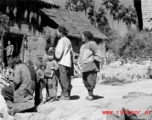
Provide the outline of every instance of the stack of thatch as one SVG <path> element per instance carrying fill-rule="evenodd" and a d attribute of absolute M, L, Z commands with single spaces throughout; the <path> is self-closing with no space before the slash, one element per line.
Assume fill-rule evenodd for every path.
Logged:
<path fill-rule="evenodd" d="M 100 78 L 99 82 L 102 83 L 111 83 L 115 82 L 128 83 L 144 80 L 148 79 L 149 77 L 150 79 L 150 70 L 148 71 L 149 66 L 152 66 L 148 63 L 144 64 L 135 64 L 137 63 L 127 64 L 122 65 L 119 63 L 115 63 L 112 65 L 110 65 L 104 68 L 100 73 Z"/>

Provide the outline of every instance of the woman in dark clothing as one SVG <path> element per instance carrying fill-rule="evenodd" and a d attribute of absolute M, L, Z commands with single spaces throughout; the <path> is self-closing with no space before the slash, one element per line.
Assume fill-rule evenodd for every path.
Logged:
<path fill-rule="evenodd" d="M 82 73 L 83 79 L 84 84 L 88 91 L 89 96 L 86 97 L 87 100 L 93 100 L 93 91 L 95 87 L 97 78 L 97 73 L 99 70 L 99 63 L 101 60 L 101 55 L 100 50 L 99 50 L 97 45 L 96 42 L 93 41 L 93 34 L 88 31 L 84 31 L 86 32 L 83 32 L 82 39 L 84 43 L 81 47 L 80 50 L 80 58 L 79 58 L 82 69 Z"/>
<path fill-rule="evenodd" d="M 1 93 L 5 99 L 7 103 L 9 110 L 9 114 L 14 115 L 15 113 L 26 112 L 34 112 L 35 108 L 35 101 L 34 96 L 36 81 L 36 74 L 33 68 L 24 64 L 22 64 L 22 61 L 18 58 L 17 58 L 13 60 L 14 74 L 15 75 L 11 78 L 9 79 L 12 81 L 9 85 L 9 87 L 6 87 L 2 89 Z"/>

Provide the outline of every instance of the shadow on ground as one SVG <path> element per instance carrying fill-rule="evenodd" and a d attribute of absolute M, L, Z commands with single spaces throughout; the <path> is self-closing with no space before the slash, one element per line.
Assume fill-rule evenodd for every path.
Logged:
<path fill-rule="evenodd" d="M 96 100 L 104 98 L 103 96 L 94 95 L 94 100 Z"/>
<path fill-rule="evenodd" d="M 76 100 L 80 99 L 80 96 L 76 95 L 74 95 L 70 97 L 70 100 Z"/>

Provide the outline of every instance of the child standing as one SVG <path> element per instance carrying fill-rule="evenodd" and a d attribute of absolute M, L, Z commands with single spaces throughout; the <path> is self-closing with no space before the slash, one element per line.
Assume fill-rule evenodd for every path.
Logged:
<path fill-rule="evenodd" d="M 36 104 L 43 103 L 43 98 L 42 91 L 45 86 L 44 76 L 44 72 L 42 63 L 38 60 L 35 62 L 35 69 L 37 77 L 36 93 L 38 97 L 39 98 L 36 98 L 38 103 Z"/>
<path fill-rule="evenodd" d="M 47 81 L 46 84 L 46 90 L 47 94 L 46 98 L 46 102 L 52 102 L 57 100 L 57 83 L 58 85 L 57 75 L 58 65 L 55 59 L 55 55 L 54 50 L 49 50 L 47 53 L 47 59 L 45 73 L 45 77 Z"/>

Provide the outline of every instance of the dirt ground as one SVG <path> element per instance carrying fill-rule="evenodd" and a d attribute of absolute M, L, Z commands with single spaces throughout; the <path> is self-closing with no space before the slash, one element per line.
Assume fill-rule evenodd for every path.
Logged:
<path fill-rule="evenodd" d="M 110 103 L 117 99 L 122 98 L 122 96 L 126 95 L 130 92 L 141 92 L 148 93 L 148 94 L 152 93 L 151 89 L 152 87 L 152 80 L 139 81 L 139 82 L 132 83 L 122 86 L 101 85 L 97 85 L 94 91 L 95 96 L 96 94 L 95 100 L 91 101 L 86 101 L 87 92 L 86 88 L 85 88 L 81 78 L 76 78 L 72 80 L 72 84 L 73 86 L 71 94 L 71 100 L 69 101 L 59 101 L 51 103 L 47 103 L 39 106 L 38 109 L 38 113 L 34 113 L 18 114 L 15 117 L 16 120 L 41 120 L 45 119 L 54 120 L 99 120 L 106 120 L 105 116 L 103 115 L 102 114 L 102 110 L 107 107 Z M 61 91 L 60 86 L 58 90 L 58 95 L 60 95 Z M 4 100 L 0 100 L 0 104 L 4 104 Z M 43 95 L 45 96 L 45 88 L 43 91 Z"/>

